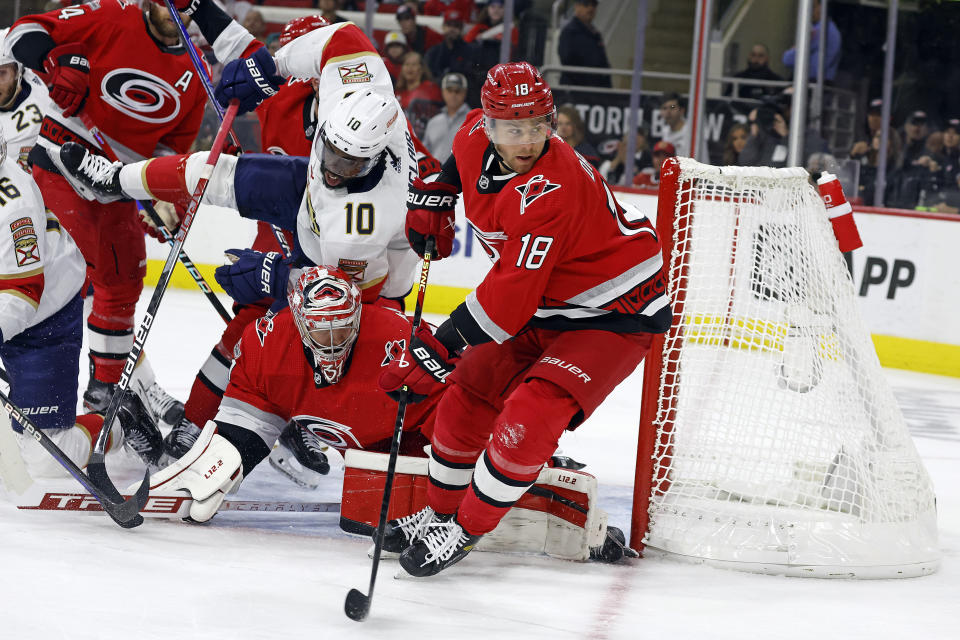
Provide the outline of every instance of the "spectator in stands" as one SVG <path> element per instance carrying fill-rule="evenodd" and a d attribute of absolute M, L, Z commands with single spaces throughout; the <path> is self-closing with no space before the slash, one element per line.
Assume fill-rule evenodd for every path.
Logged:
<path fill-rule="evenodd" d="M 405 36 L 400 31 L 392 31 L 387 34 L 384 40 L 384 45 L 381 56 L 395 86 L 403 63 L 403 58 L 408 51 L 407 42 Z"/>
<path fill-rule="evenodd" d="M 747 68 L 735 74 L 736 78 L 782 81 L 783 78 L 769 68 L 769 51 L 765 44 L 758 43 L 753 45 L 748 55 Z M 739 83 L 736 97 L 751 99 L 760 99 L 768 95 L 773 95 L 780 92 L 781 88 L 745 83 Z M 733 90 L 733 85 L 728 85 L 724 90 L 724 96 L 730 96 Z"/>
<path fill-rule="evenodd" d="M 602 176 L 611 184 L 621 184 L 626 164 L 627 150 L 627 138 L 629 134 L 625 134 L 623 138 L 617 142 L 616 153 L 613 158 L 603 161 L 598 169 Z M 634 159 L 634 179 L 640 171 L 649 170 L 652 175 L 653 160 L 649 148 L 647 130 L 641 126 L 636 130 L 636 149 Z"/>
<path fill-rule="evenodd" d="M 905 167 L 912 165 L 922 156 L 926 154 L 926 140 L 928 132 L 927 125 L 927 116 L 926 112 L 918 110 L 911 113 L 904 125 L 904 144 L 902 154 L 898 164 Z"/>
<path fill-rule="evenodd" d="M 482 44 L 488 42 L 495 42 L 498 50 L 502 40 L 504 19 L 505 15 L 504 0 L 486 0 L 485 4 L 479 11 L 476 22 L 464 38 L 468 42 L 477 42 Z M 511 34 L 511 51 L 517 47 L 519 40 L 515 21 Z"/>
<path fill-rule="evenodd" d="M 788 154 L 787 142 L 788 130 L 786 120 L 773 102 L 768 102 L 749 113 L 750 129 L 750 136 L 740 154 L 738 160 L 739 166 L 752 166 L 785 167 Z"/>
<path fill-rule="evenodd" d="M 577 109 L 570 104 L 559 107 L 557 114 L 557 135 L 572 147 L 592 165 L 599 167 L 601 163 L 598 151 L 592 144 L 585 139 L 586 133 L 585 124 Z M 646 139 L 644 135 L 644 144 Z"/>
<path fill-rule="evenodd" d="M 423 15 L 439 16 L 446 15 L 447 11 L 452 10 L 458 11 L 465 21 L 469 21 L 474 11 L 474 0 L 427 0 L 423 3 L 422 12 Z"/>
<path fill-rule="evenodd" d="M 834 80 L 839 66 L 842 44 L 842 38 L 839 30 L 834 22 L 828 18 L 826 22 L 827 31 L 824 67 L 824 79 L 830 82 Z M 815 0 L 813 5 L 811 35 L 809 45 L 809 80 L 817 80 L 819 48 L 821 7 L 821 0 Z M 792 70 L 796 63 L 796 53 L 795 48 L 791 48 L 784 52 L 782 60 L 784 65 Z"/>
<path fill-rule="evenodd" d="M 679 95 L 674 92 L 667 92 L 662 96 L 659 109 L 659 113 L 664 123 L 661 132 L 661 139 L 671 144 L 678 155 L 685 156 L 689 155 L 686 142 L 687 130 L 687 124 L 685 118 L 685 108 Z"/>
<path fill-rule="evenodd" d="M 411 51 L 422 54 L 443 40 L 443 36 L 430 28 L 416 24 L 416 10 L 411 6 L 417 3 L 406 3 L 397 9 L 396 19 Z"/>
<path fill-rule="evenodd" d="M 266 45 L 270 55 L 275 55 L 280 47 L 279 36 L 280 36 L 279 32 L 275 32 L 270 34 L 266 39 Z"/>
<path fill-rule="evenodd" d="M 803 159 L 809 158 L 813 153 L 830 153 L 829 145 L 821 135 L 818 129 L 812 126 L 808 123 L 804 132 L 804 145 L 801 157 Z M 781 113 L 789 129 L 789 125 L 792 116 L 793 96 L 793 86 L 785 88 L 781 93 L 775 96 L 765 98 L 765 100 L 772 102 Z M 808 95 L 808 105 L 810 104 Z"/>
<path fill-rule="evenodd" d="M 574 17 L 561 29 L 558 48 L 561 65 L 603 68 L 610 68 L 602 35 L 592 24 L 597 10 L 598 0 L 575 0 Z M 594 87 L 612 87 L 610 76 L 606 74 L 591 74 L 571 72 L 566 72 L 561 75 L 561 84 Z"/>
<path fill-rule="evenodd" d="M 468 85 L 467 77 L 460 73 L 452 72 L 444 76 L 441 83 L 442 96 L 445 107 L 428 121 L 423 139 L 423 143 L 434 157 L 441 163 L 447 160 L 451 153 L 452 142 L 455 134 L 463 123 L 467 114 L 470 110 L 470 106 L 465 103 Z"/>
<path fill-rule="evenodd" d="M 652 156 L 652 166 L 643 169 L 635 175 L 632 182 L 633 186 L 657 186 L 659 183 L 661 170 L 663 162 L 669 157 L 675 157 L 677 154 L 675 148 L 671 143 L 661 140 L 654 145 Z"/>
<path fill-rule="evenodd" d="M 395 86 L 396 94 L 417 136 L 422 139 L 428 120 L 439 112 L 443 104 L 441 91 L 433 81 L 429 70 L 423 62 L 422 55 L 415 51 L 410 51 L 403 57 L 403 64 Z"/>
<path fill-rule="evenodd" d="M 450 9 L 445 13 L 442 26 L 444 38 L 442 42 L 430 48 L 427 52 L 425 58 L 426 63 L 434 77 L 442 78 L 447 72 L 455 72 L 463 74 L 470 74 L 474 66 L 473 57 L 473 47 L 466 42 L 462 36 L 464 23 L 462 14 L 457 9 Z"/>
<path fill-rule="evenodd" d="M 316 0 L 316 7 L 320 10 L 322 17 L 326 19 L 330 24 L 344 22 L 348 20 L 336 12 L 341 8 L 339 0 Z"/>
<path fill-rule="evenodd" d="M 265 37 L 265 22 L 262 14 L 257 9 L 250 9 L 243 18 L 242 25 L 247 31 L 257 39 L 263 41 Z"/>
<path fill-rule="evenodd" d="M 944 176 L 944 181 L 947 185 L 951 185 L 955 184 L 957 175 L 960 175 L 960 119 L 951 119 L 947 121 L 947 125 L 943 132 L 943 143 L 942 160 Z"/>
<path fill-rule="evenodd" d="M 859 158 L 864 156 L 869 150 L 873 139 L 880 130 L 882 121 L 882 99 L 878 98 L 871 101 L 868 106 L 865 126 L 863 132 L 863 137 L 855 142 L 850 151 L 850 156 Z"/>
<path fill-rule="evenodd" d="M 874 205 L 874 194 L 879 157 L 880 144 L 882 131 L 878 130 L 874 135 L 868 148 L 862 153 L 855 154 L 851 152 L 851 159 L 860 161 L 860 179 L 859 196 L 865 205 Z M 892 206 L 890 197 L 894 195 L 896 182 L 900 179 L 900 174 L 898 162 L 901 155 L 902 145 L 902 140 L 898 132 L 892 127 L 888 127 L 887 170 L 885 203 Z"/>
<path fill-rule="evenodd" d="M 836 159 L 832 154 L 821 152 L 817 152 L 810 155 L 806 161 L 806 169 L 808 173 L 811 184 L 816 185 L 823 172 L 828 172 L 835 175 L 838 174 L 838 164 Z"/>
<path fill-rule="evenodd" d="M 734 166 L 739 165 L 739 156 L 746 145 L 750 132 L 748 125 L 743 123 L 735 123 L 729 129 L 724 147 L 723 156 L 723 165 Z"/>

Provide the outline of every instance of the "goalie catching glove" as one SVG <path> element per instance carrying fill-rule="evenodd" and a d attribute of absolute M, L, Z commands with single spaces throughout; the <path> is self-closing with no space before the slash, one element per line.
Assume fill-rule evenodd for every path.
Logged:
<path fill-rule="evenodd" d="M 415 331 L 413 339 L 407 349 L 389 363 L 379 376 L 378 383 L 381 389 L 398 402 L 402 400 L 413 403 L 422 401 L 429 395 L 436 382 L 445 383 L 447 375 L 455 369 L 455 363 L 460 357 L 456 354 L 451 354 L 447 349 L 432 333 L 427 323 L 421 323 Z"/>
<path fill-rule="evenodd" d="M 432 258 L 438 260 L 451 255 L 455 236 L 455 208 L 458 198 L 458 191 L 454 186 L 440 182 L 427 183 L 416 177 L 408 189 L 407 199 L 406 234 L 411 247 L 419 256 L 423 258 L 427 237 L 435 238 L 436 253 Z"/>
<path fill-rule="evenodd" d="M 230 263 L 215 269 L 215 279 L 234 300 L 241 304 L 251 304 L 264 299 L 285 300 L 290 267 L 284 261 L 282 256 L 277 252 L 262 253 L 251 249 L 228 249 L 225 254 Z"/>
<path fill-rule="evenodd" d="M 184 456 L 165 469 L 150 477 L 150 490 L 166 494 L 179 490 L 188 492 L 193 501 L 190 508 L 188 520 L 200 523 L 210 520 L 217 512 L 228 494 L 236 491 L 243 478 L 243 473 L 240 453 L 231 443 L 216 433 L 216 422 L 209 421 L 195 443 Z"/>

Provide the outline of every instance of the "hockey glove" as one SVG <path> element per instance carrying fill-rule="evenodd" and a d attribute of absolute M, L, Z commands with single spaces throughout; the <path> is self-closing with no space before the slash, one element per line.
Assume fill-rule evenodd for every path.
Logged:
<path fill-rule="evenodd" d="M 432 258 L 438 260 L 451 255 L 455 234 L 455 208 L 458 198 L 458 191 L 454 186 L 440 182 L 426 183 L 416 177 L 408 189 L 407 200 L 406 235 L 411 246 L 418 255 L 423 257 L 427 238 L 432 236 L 436 242 L 436 255 Z"/>
<path fill-rule="evenodd" d="M 153 203 L 154 210 L 169 232 L 171 236 L 175 236 L 179 226 L 181 213 L 174 204 L 158 200 Z M 145 208 L 138 207 L 140 222 L 141 227 L 146 234 L 156 239 L 162 243 L 166 242 L 154 219 Z"/>
<path fill-rule="evenodd" d="M 44 71 L 48 74 L 50 86 L 49 96 L 63 111 L 63 117 L 72 117 L 82 109 L 89 90 L 90 63 L 86 56 L 86 46 L 79 42 L 60 45 L 52 49 L 44 62 Z"/>
<path fill-rule="evenodd" d="M 248 249 L 229 249 L 225 253 L 231 264 L 218 267 L 215 271 L 215 279 L 234 300 L 241 304 L 252 304 L 266 298 L 281 299 L 286 298 L 286 287 L 290 268 L 282 259 L 282 255 L 276 252 L 263 253 Z"/>
<path fill-rule="evenodd" d="M 176 8 L 178 12 L 191 17 L 196 11 L 201 3 L 201 0 L 172 0 L 172 4 Z M 163 0 L 153 0 L 154 3 L 162 7 L 167 8 L 166 2 Z"/>
<path fill-rule="evenodd" d="M 378 383 L 381 389 L 398 402 L 402 400 L 413 403 L 422 401 L 428 396 L 438 382 L 445 383 L 447 375 L 454 370 L 458 355 L 449 353 L 446 348 L 435 338 L 427 324 L 421 323 L 416 330 L 412 341 L 408 349 L 402 352 L 389 363 L 379 376 Z"/>
<path fill-rule="evenodd" d="M 251 112 L 264 100 L 276 94 L 280 85 L 284 82 L 284 78 L 278 75 L 275 62 L 265 47 L 261 47 L 248 57 L 230 61 L 224 67 L 220 81 L 215 90 L 215 97 L 220 105 L 226 108 L 231 100 L 236 99 L 240 102 L 239 113 Z"/>

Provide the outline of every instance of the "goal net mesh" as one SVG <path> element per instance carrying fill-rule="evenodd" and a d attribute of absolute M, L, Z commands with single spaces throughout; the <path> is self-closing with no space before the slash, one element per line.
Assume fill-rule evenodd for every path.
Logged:
<path fill-rule="evenodd" d="M 820 198 L 802 169 L 711 167 L 681 157 L 664 170 L 658 226 L 666 247 L 667 288 L 674 308 L 674 325 L 648 359 L 646 386 L 656 385 L 655 403 L 645 402 L 643 428 L 653 432 L 645 546 L 702 560 L 732 563 L 742 569 L 801 575 L 868 575 L 879 566 L 879 575 L 918 575 L 934 570 L 938 559 L 934 491 L 885 378 L 859 310 L 851 279 Z"/>

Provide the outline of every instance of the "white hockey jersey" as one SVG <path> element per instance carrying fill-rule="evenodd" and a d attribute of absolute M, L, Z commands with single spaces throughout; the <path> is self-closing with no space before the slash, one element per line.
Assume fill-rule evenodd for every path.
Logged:
<path fill-rule="evenodd" d="M 5 109 L 0 108 L 0 128 L 7 144 L 7 153 L 25 170 L 29 170 L 26 163 L 29 152 L 37 141 L 44 115 L 51 110 L 53 104 L 49 97 L 47 88 L 35 73 L 28 69 L 23 70 L 20 93 L 9 108 Z"/>
<path fill-rule="evenodd" d="M 18 167 L 15 159 L 8 157 L 0 166 L 0 329 L 4 341 L 52 316 L 69 302 L 80 292 L 85 277 L 86 265 L 80 251 L 66 230 L 62 228 L 54 215 L 45 208 L 40 192 L 31 176 Z"/>

